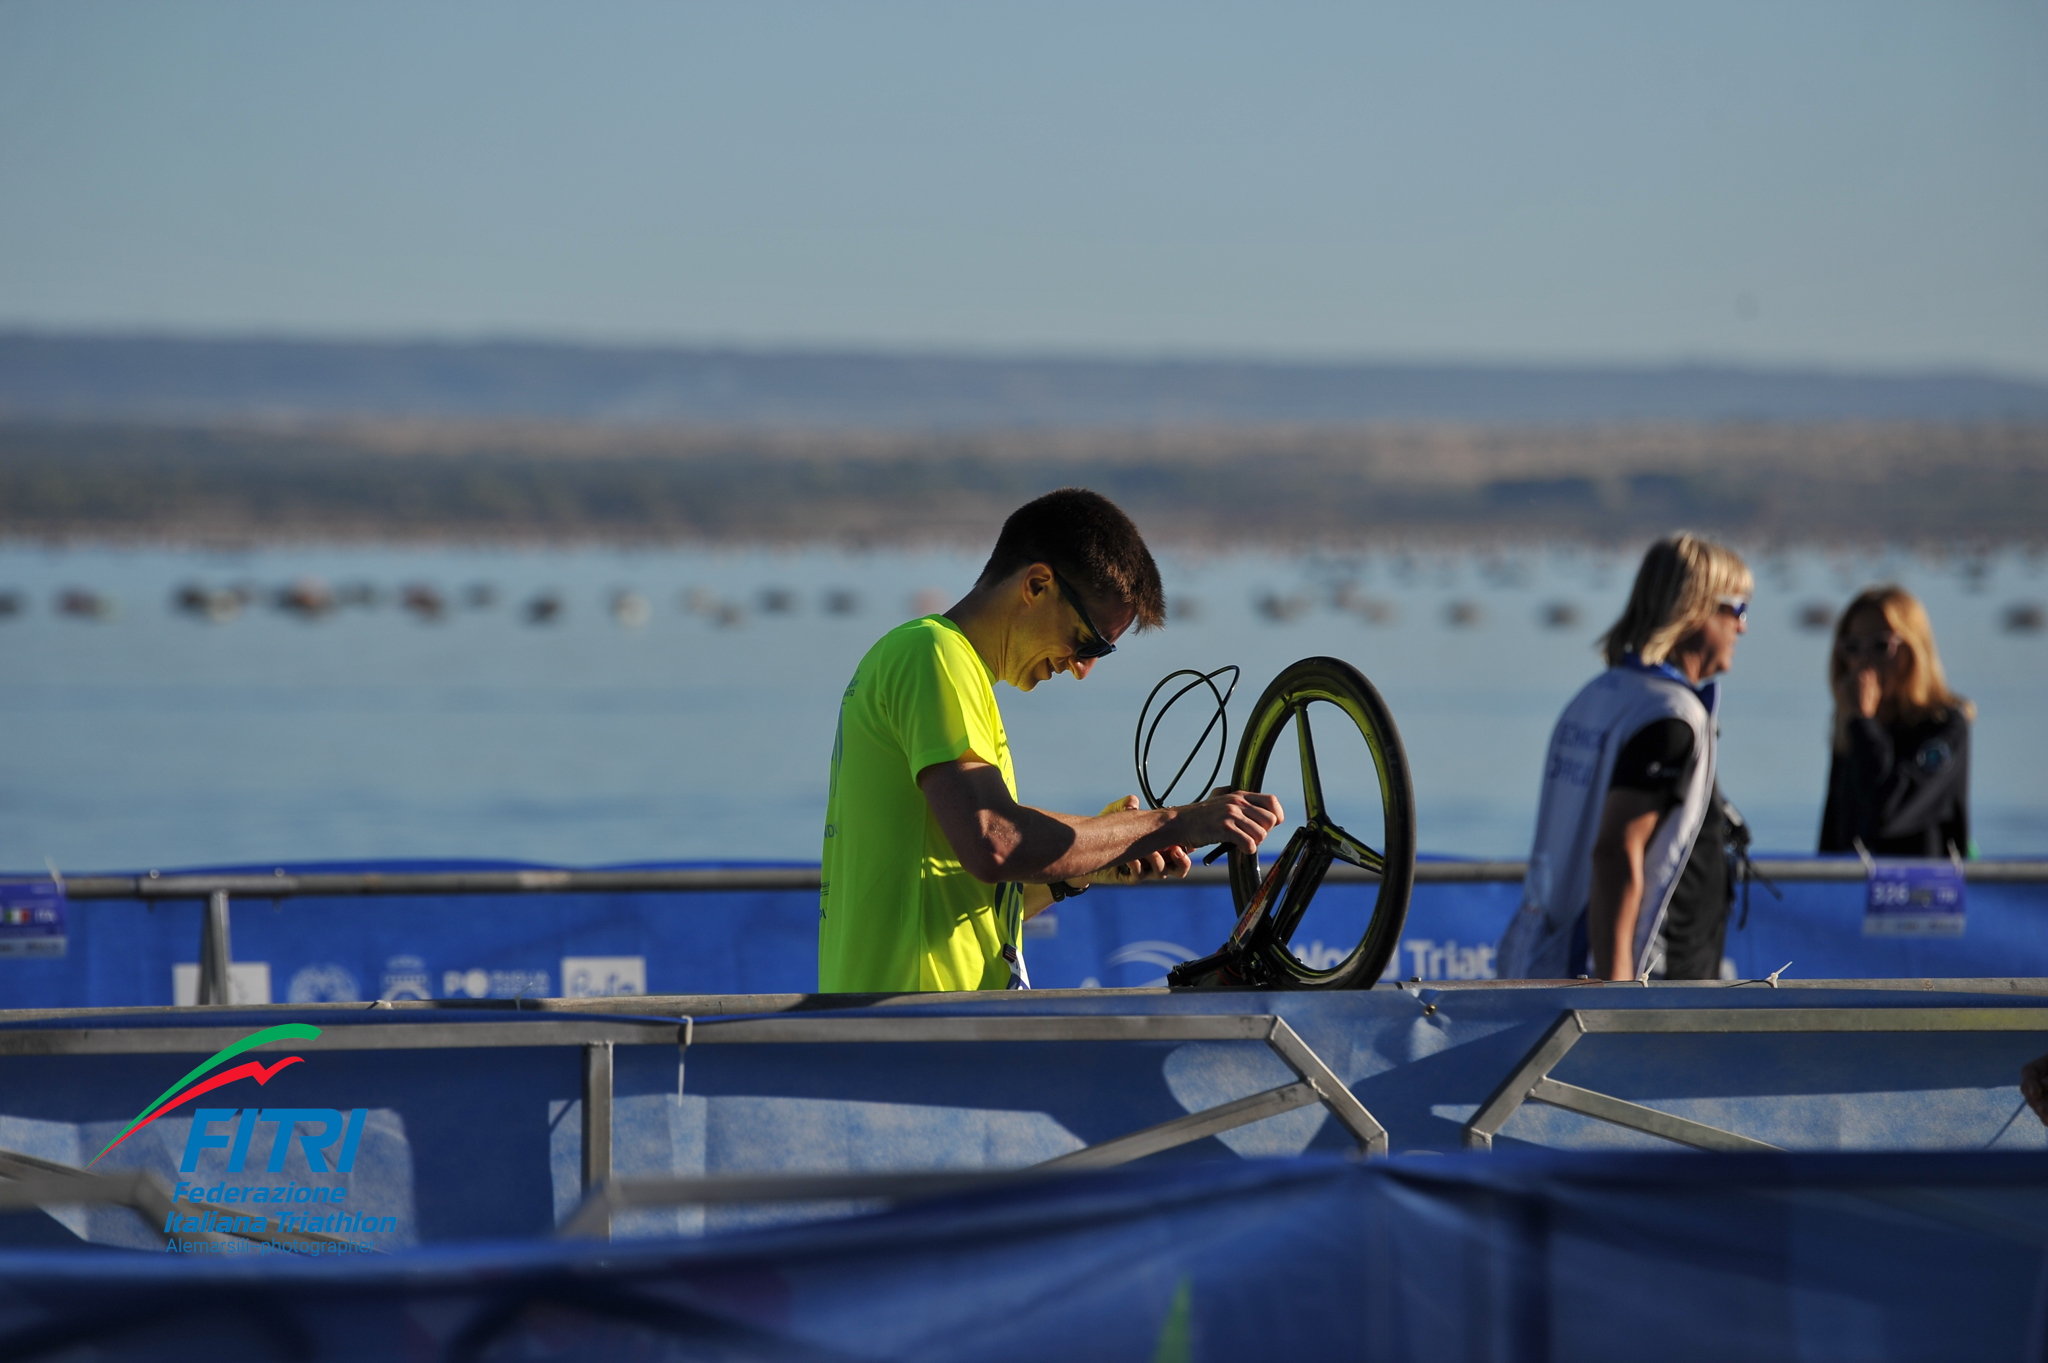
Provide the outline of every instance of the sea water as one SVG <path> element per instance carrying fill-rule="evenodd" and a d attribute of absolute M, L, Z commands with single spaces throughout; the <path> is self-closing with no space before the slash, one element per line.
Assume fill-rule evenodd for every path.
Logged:
<path fill-rule="evenodd" d="M 687 859 L 817 859 L 837 700 L 862 652 L 891 624 L 958 599 L 981 557 L 949 550 L 638 550 L 275 546 L 233 551 L 0 547 L 0 593 L 17 592 L 23 609 L 0 619 L 0 868 L 74 872 L 334 858 L 509 858 L 578 865 Z M 998 688 L 1025 801 L 1089 814 L 1135 788 L 1132 729 L 1148 690 L 1171 669 L 1240 666 L 1231 740 L 1257 694 L 1286 663 L 1320 653 L 1351 661 L 1385 694 L 1411 761 L 1423 851 L 1494 857 L 1526 855 L 1547 734 L 1561 707 L 1598 668 L 1593 641 L 1621 608 L 1638 553 L 1571 547 L 1310 554 L 1165 552 L 1161 562 L 1176 616 L 1163 631 L 1131 636 L 1082 683 L 1062 676 L 1026 695 Z M 1969 558 L 1889 552 L 1760 554 L 1751 625 L 1724 688 L 1721 782 L 1770 850 L 1812 849 L 1828 762 L 1827 631 L 1800 625 L 1872 581 L 1901 580 L 1929 603 L 1952 684 L 1977 702 L 1972 791 L 1976 841 L 1985 855 L 2048 853 L 2048 636 L 2003 627 L 2009 608 L 2048 597 L 2042 558 L 2016 551 Z M 1371 836 L 1378 804 L 1364 745 L 1333 713 L 1314 728 L 1334 812 Z M 301 617 L 270 604 L 275 590 L 303 578 L 375 588 L 377 602 Z M 1162 786 L 1207 718 L 1190 697 L 1161 730 L 1153 765 Z M 173 609 L 172 594 L 186 583 L 249 591 L 248 607 L 220 622 Z M 1267 782 L 1299 814 L 1292 742 L 1284 744 Z M 447 606 L 434 620 L 397 604 L 408 583 L 434 586 Z M 72 587 L 96 594 L 102 613 L 59 614 L 56 597 Z M 563 604 L 552 623 L 529 623 L 527 603 L 549 593 Z M 1185 798 L 1210 768 L 1215 738 L 1174 797 Z"/>

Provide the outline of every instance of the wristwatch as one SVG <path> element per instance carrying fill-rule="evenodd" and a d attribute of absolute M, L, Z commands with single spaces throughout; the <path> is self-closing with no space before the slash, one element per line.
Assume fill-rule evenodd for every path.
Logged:
<path fill-rule="evenodd" d="M 1090 886 L 1090 882 L 1085 880 L 1077 887 L 1065 881 L 1057 881 L 1047 882 L 1055 903 L 1083 894 Z"/>

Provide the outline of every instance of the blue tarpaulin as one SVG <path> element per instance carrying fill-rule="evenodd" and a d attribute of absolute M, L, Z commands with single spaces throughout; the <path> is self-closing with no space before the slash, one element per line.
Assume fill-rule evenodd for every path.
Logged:
<path fill-rule="evenodd" d="M 314 1002 L 376 999 L 809 992 L 816 988 L 817 895 L 806 890 L 683 894 L 590 894 L 234 900 L 232 937 L 238 999 L 250 1002 Z M 2048 975 L 2048 884 L 1970 884 L 1963 933 L 1952 936 L 1866 936 L 1862 882 L 1788 882 L 1782 902 L 1756 887 L 1746 927 L 1729 930 L 1727 954 L 1736 976 L 1757 979 L 1791 962 L 1790 976 L 1809 979 Z M 194 1001 L 201 904 L 186 902 L 86 901 L 70 905 L 70 947 L 64 958 L 0 957 L 0 1006 L 17 1007 L 158 1005 Z M 1095 890 L 1035 919 L 1025 945 L 1034 983 L 1043 988 L 1160 984 L 1170 964 L 1211 950 L 1224 939 L 1234 915 L 1227 887 L 1208 885 Z M 1495 944 L 1520 895 L 1514 883 L 1419 885 L 1390 977 L 1431 981 L 1491 978 Z M 1370 886 L 1325 885 L 1294 947 L 1314 965 L 1339 959 L 1355 940 L 1371 902 Z M 288 864 L 286 872 L 533 869 L 520 862 L 380 862 Z M 206 868 L 267 875 L 274 867 Z"/>
<path fill-rule="evenodd" d="M 612 1245 L 528 1241 L 423 1249 L 357 1260 L 241 1261 L 93 1250 L 0 1252 L 0 1355 L 167 1360 L 438 1358 L 1045 1360 L 1447 1359 L 1712 1361 L 2038 1359 L 2048 1172 L 2037 1155 L 1578 1155 L 1530 1152 L 1359 1163 L 1321 1158 L 1127 1168 L 958 1195 L 850 1219 L 706 1237 Z"/>
<path fill-rule="evenodd" d="M 1672 1024 L 1650 1033 L 1586 1035 L 1553 1069 L 1553 1079 L 1789 1150 L 2046 1151 L 2048 1132 L 2019 1104 L 2019 1067 L 2048 1049 L 2048 1009 L 2025 991 L 1564 985 L 1321 992 L 1028 993 L 1014 990 L 829 1011 L 829 1018 L 1023 1018 L 1279 1016 L 1386 1129 L 1393 1152 L 1461 1150 L 1465 1124 L 1569 1009 L 1661 1010 Z M 224 1041 L 288 1022 L 320 1027 L 328 1043 L 263 1082 L 245 1078 L 196 1105 L 366 1113 L 353 1170 L 326 1176 L 268 1126 L 256 1129 L 239 1175 L 229 1148 L 204 1148 L 194 1104 L 169 1113 L 106 1154 L 100 1172 L 147 1171 L 165 1183 L 240 1184 L 243 1193 L 203 1200 L 246 1207 L 273 1203 L 281 1186 L 345 1185 L 347 1212 L 392 1219 L 367 1241 L 379 1251 L 553 1232 L 581 1199 L 583 1047 L 553 1035 L 578 1015 L 537 1010 L 273 1008 L 0 1017 L 0 1148 L 75 1168 L 91 1164 L 148 1102 Z M 831 1171 L 1019 1169 L 1287 1084 L 1297 1076 L 1259 1039 L 719 1043 L 724 1021 L 667 1019 L 613 1048 L 610 1168 L 617 1179 L 651 1179 Z M 1168 1149 L 1155 1162 L 1202 1162 L 1345 1153 L 1356 1141 L 1317 1103 Z M 1644 1150 L 1670 1148 L 1656 1137 L 1542 1102 L 1526 1102 L 1497 1132 L 1495 1149 Z M 628 1212 L 621 1236 L 700 1234 L 789 1219 L 770 1208 Z M 151 1242 L 125 1212 L 66 1220 L 72 1234 L 142 1248 Z M 1687 1032 L 1677 1015 L 1702 1008 L 1724 1017 L 1763 1010 L 1788 1027 Z M 201 1022 L 214 1029 L 188 1053 L 166 1053 L 146 1035 Z M 482 1025 L 531 1031 L 534 1042 L 464 1047 L 460 1032 Z M 1871 1029 L 1846 1034 L 1796 1019 L 1834 1013 L 1859 1015 Z M 1964 1030 L 1913 1031 L 1913 1016 L 1928 1010 L 1960 1016 Z M 426 1045 L 404 1031 L 445 1026 L 455 1031 Z"/>

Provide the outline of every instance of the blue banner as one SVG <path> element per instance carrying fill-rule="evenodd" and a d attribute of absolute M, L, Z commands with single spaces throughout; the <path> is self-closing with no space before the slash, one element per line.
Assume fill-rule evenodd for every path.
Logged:
<path fill-rule="evenodd" d="M 491 896 L 235 899 L 232 908 L 232 999 L 248 1003 L 678 994 L 801 993 L 815 991 L 817 899 L 813 891 L 533 894 Z M 1965 931 L 1934 934 L 1868 934 L 1865 881 L 1784 883 L 1782 901 L 1755 887 L 1745 927 L 1729 926 L 1726 971 L 1736 978 L 1761 978 L 1789 964 L 1788 979 L 2048 976 L 2048 883 L 1973 883 Z M 0 956 L 0 998 L 7 1007 L 162 1005 L 196 1000 L 201 903 L 78 900 L 69 905 L 69 952 L 62 957 Z M 1027 924 L 1025 949 L 1033 983 L 1042 989 L 1160 985 L 1169 966 L 1219 946 L 1235 917 L 1227 887 L 1207 885 L 1091 890 Z M 1418 885 L 1390 978 L 1451 981 L 1493 978 L 1495 945 L 1520 896 L 1515 883 Z M 1326 885 L 1294 945 L 1314 965 L 1342 959 L 1371 909 L 1373 887 Z M 499 861 L 287 865 L 288 873 L 532 868 Z M 268 866 L 205 870 L 270 874 Z"/>

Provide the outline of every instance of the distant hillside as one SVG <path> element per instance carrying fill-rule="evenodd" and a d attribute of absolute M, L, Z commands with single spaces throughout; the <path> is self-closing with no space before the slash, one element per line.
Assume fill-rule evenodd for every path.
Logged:
<path fill-rule="evenodd" d="M 2048 538 L 2048 425 L 1816 424 L 1351 428 L 1213 426 L 1149 431 L 780 431 L 359 419 L 353 421 L 170 425 L 0 422 L 0 536 L 247 540 L 294 537 L 879 543 L 932 538 L 984 543 L 1009 511 L 1029 497 L 1066 483 L 1093 486 L 1122 503 L 1151 537 L 1182 544 L 1344 545 L 1398 538 L 1635 538 L 1683 526 L 1780 541 L 2033 542 Z"/>
<path fill-rule="evenodd" d="M 1157 361 L 838 352 L 596 347 L 520 342 L 423 344 L 70 336 L 0 332 L 0 417 L 102 420 L 211 420 L 265 416 L 336 417 L 364 415 L 801 428 L 958 429 L 993 428 L 1118 428 L 1405 423 L 1552 424 L 1868 421 L 2033 422 L 2048 420 L 2048 384 L 1966 373 L 1889 376 L 1699 365 L 1655 368 Z"/>

